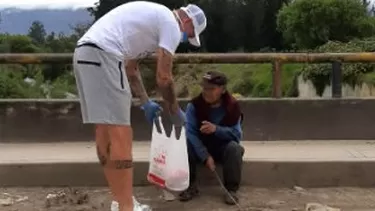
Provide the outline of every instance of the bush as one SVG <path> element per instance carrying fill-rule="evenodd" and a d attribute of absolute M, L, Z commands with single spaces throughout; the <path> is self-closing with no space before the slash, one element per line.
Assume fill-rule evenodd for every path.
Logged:
<path fill-rule="evenodd" d="M 49 87 L 48 85 L 50 98 L 66 98 L 68 93 L 76 95 L 78 95 L 77 89 L 76 82 L 73 72 L 69 72 L 61 76 L 55 80 L 51 83 L 49 81 L 50 86 Z"/>
<path fill-rule="evenodd" d="M 296 0 L 291 3 L 282 7 L 277 16 L 277 28 L 282 34 L 287 43 L 298 49 L 311 49 L 324 44 L 330 40 L 336 41 L 347 42 L 354 38 L 362 38 L 372 36 L 375 31 L 375 24 L 374 17 L 369 16 L 367 13 L 367 9 L 362 0 Z"/>
<path fill-rule="evenodd" d="M 375 52 L 375 37 L 371 37 L 363 40 L 356 39 L 351 41 L 347 43 L 337 42 L 331 41 L 324 45 L 316 49 L 315 52 L 319 53 L 330 52 L 334 53 L 355 52 Z M 321 95 L 324 90 L 325 86 L 330 84 L 331 77 L 332 71 L 332 64 L 311 64 L 304 68 L 303 76 L 305 80 L 308 79 L 312 81 L 315 86 L 317 90 L 317 94 Z M 375 65 L 370 63 L 342 63 L 343 78 L 343 82 L 353 86 L 357 84 L 363 83 L 367 77 L 364 76 L 375 71 Z"/>
<path fill-rule="evenodd" d="M 25 35 L 16 35 L 0 34 L 0 52 L 3 53 L 35 53 L 41 51 L 39 50 L 41 49 L 34 45 L 31 38 Z"/>
<path fill-rule="evenodd" d="M 21 72 L 8 69 L 0 69 L 0 98 L 44 98 L 44 94 L 42 89 L 40 87 L 42 83 L 43 79 L 41 74 L 36 74 L 35 81 L 34 83 L 29 83 L 25 82 L 24 77 Z"/>

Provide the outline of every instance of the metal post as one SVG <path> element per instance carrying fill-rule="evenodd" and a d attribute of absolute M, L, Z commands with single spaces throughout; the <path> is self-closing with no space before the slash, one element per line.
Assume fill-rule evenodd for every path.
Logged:
<path fill-rule="evenodd" d="M 332 64 L 332 75 L 331 79 L 332 93 L 332 98 L 341 98 L 342 96 L 342 63 L 339 61 L 334 61 Z"/>
<path fill-rule="evenodd" d="M 282 94 L 281 89 L 281 65 L 282 65 L 280 61 L 275 60 L 272 64 L 273 64 L 272 73 L 273 81 L 272 86 L 273 84 L 273 92 L 272 94 L 273 98 L 281 98 Z"/>

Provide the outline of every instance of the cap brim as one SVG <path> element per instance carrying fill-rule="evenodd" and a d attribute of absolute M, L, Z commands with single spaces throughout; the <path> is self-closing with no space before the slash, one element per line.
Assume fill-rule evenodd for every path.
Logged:
<path fill-rule="evenodd" d="M 195 37 L 191 38 L 189 38 L 189 43 L 197 47 L 200 47 L 201 45 L 201 43 L 199 39 L 199 36 L 195 35 Z"/>
<path fill-rule="evenodd" d="M 207 88 L 215 88 L 220 86 L 222 86 L 214 83 L 213 83 L 210 81 L 206 79 L 203 79 L 200 83 L 199 85 L 202 87 Z"/>
<path fill-rule="evenodd" d="M 197 32 L 195 32 L 195 36 L 194 38 L 190 38 L 188 39 L 190 44 L 195 45 L 193 46 L 200 47 L 201 45 L 199 35 L 198 36 Z"/>

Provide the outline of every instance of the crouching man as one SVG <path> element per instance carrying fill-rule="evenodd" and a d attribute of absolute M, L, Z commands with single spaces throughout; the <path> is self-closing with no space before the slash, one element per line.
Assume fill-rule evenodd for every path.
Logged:
<path fill-rule="evenodd" d="M 226 89 L 227 79 L 225 75 L 219 72 L 212 71 L 205 74 L 202 81 L 202 93 L 191 101 L 187 106 L 186 111 L 187 124 L 186 128 L 188 143 L 188 147 L 190 171 L 190 185 L 188 189 L 180 194 L 180 201 L 188 201 L 194 198 L 199 192 L 196 183 L 196 168 L 197 164 L 202 163 L 211 171 L 215 171 L 216 163 L 222 164 L 223 168 L 223 181 L 226 188 L 230 193 L 232 197 L 225 195 L 223 200 L 230 205 L 234 205 L 233 197 L 237 203 L 239 201 L 236 193 L 240 186 L 242 165 L 242 158 L 244 153 L 244 149 L 240 144 L 240 140 L 242 136 L 241 124 L 242 118 L 242 113 L 238 103 Z"/>

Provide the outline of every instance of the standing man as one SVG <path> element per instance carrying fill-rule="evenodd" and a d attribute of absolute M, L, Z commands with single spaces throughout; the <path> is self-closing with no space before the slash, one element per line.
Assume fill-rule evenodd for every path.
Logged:
<path fill-rule="evenodd" d="M 172 72 L 173 56 L 180 42 L 188 42 L 196 46 L 200 46 L 199 36 L 206 27 L 207 21 L 204 13 L 198 6 L 190 4 L 173 11 L 162 5 L 144 1 L 135 1 L 118 6 L 96 21 L 78 42 L 74 55 L 74 70 L 80 99 L 83 123 L 88 124 L 95 124 L 95 135 L 98 157 L 101 164 L 113 197 L 112 210 L 126 211 L 151 210 L 148 206 L 139 204 L 133 197 L 133 190 L 132 131 L 130 117 L 130 113 L 132 97 L 131 90 L 140 100 L 147 120 L 151 124 L 161 109 L 159 105 L 149 99 L 142 82 L 138 64 L 139 60 L 155 52 L 157 56 L 156 80 L 165 104 L 165 111 L 169 113 L 173 124 L 181 127 L 185 121 L 184 113 L 179 106 L 176 97 Z"/>
<path fill-rule="evenodd" d="M 187 133 L 190 174 L 190 185 L 188 189 L 180 194 L 180 201 L 188 201 L 198 194 L 198 189 L 196 185 L 196 165 L 200 163 L 204 164 L 209 170 L 216 171 L 216 163 L 221 163 L 223 166 L 224 186 L 229 192 L 231 196 L 225 195 L 224 200 L 226 204 L 233 205 L 239 200 L 236 193 L 240 186 L 242 166 L 242 160 L 244 152 L 244 148 L 239 144 L 242 137 L 242 130 L 241 126 L 242 118 L 242 113 L 238 102 L 226 89 L 227 80 L 226 76 L 222 73 L 214 71 L 209 71 L 203 77 L 201 94 L 193 99 L 187 106 L 186 110 L 187 124 L 186 129 Z"/>

